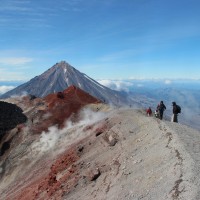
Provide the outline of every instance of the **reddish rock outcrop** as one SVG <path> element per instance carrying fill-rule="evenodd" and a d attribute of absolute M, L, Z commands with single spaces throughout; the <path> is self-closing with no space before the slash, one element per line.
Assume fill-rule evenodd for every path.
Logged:
<path fill-rule="evenodd" d="M 38 111 L 39 119 L 36 124 L 33 124 L 33 131 L 37 133 L 41 133 L 43 131 L 47 131 L 48 127 L 55 125 L 59 126 L 58 127 L 58 128 L 62 128 L 64 124 L 64 123 L 70 116 L 72 121 L 76 121 L 78 117 L 77 112 L 86 105 L 88 104 L 95 103 L 100 103 L 101 101 L 80 89 L 74 86 L 70 86 L 70 87 L 63 91 L 64 92 L 59 92 L 55 94 L 51 94 L 45 97 L 44 100 L 47 109 Z M 45 119 L 42 117 L 46 114 L 50 115 L 49 116 L 49 117 Z"/>
<path fill-rule="evenodd" d="M 4 174 L 12 174 L 14 170 L 14 165 L 18 165 L 18 160 L 21 159 L 23 160 L 20 163 L 21 168 L 27 167 L 27 169 L 21 172 L 15 177 L 15 181 L 11 184 L 3 191 L 4 197 L 8 199 L 23 200 L 27 199 L 31 200 L 38 199 L 62 199 L 62 196 L 67 194 L 77 186 L 81 178 L 80 170 L 83 166 L 79 161 L 80 157 L 83 153 L 84 149 L 83 143 L 87 142 L 87 140 L 75 142 L 73 145 L 67 146 L 65 148 L 62 152 L 52 156 L 48 154 L 49 156 L 37 158 L 32 164 L 30 158 L 22 159 L 25 155 L 28 155 L 29 149 L 32 143 L 40 138 L 41 131 L 47 131 L 50 126 L 55 126 L 59 129 L 63 128 L 66 120 L 70 118 L 74 122 L 79 121 L 79 111 L 86 105 L 100 103 L 100 101 L 82 90 L 74 86 L 71 86 L 62 92 L 51 94 L 42 99 L 40 98 L 30 98 L 30 96 L 18 97 L 12 100 L 11 100 L 22 108 L 28 119 L 25 125 L 20 125 L 8 133 L 7 139 L 1 144 L 4 150 L 11 149 L 5 155 L 1 157 L 0 164 L 1 170 L 0 175 L 0 179 L 4 177 Z M 23 112 L 20 108 L 16 112 Z M 8 160 L 12 161 L 12 166 L 8 161 Z M 10 127 L 13 128 L 17 125 Z M 9 103 L 3 103 L 6 105 Z"/>
<path fill-rule="evenodd" d="M 58 156 L 56 160 L 49 166 L 45 166 L 50 169 L 46 170 L 44 168 L 45 173 L 41 172 L 37 176 L 35 180 L 34 181 L 30 181 L 27 185 L 25 184 L 22 189 L 18 192 L 16 193 L 14 197 L 11 194 L 10 196 L 16 200 L 24 200 L 31 199 L 29 200 L 42 199 L 62 199 L 62 196 L 70 191 L 77 183 L 80 177 L 79 178 L 79 173 L 78 166 L 76 166 L 76 162 L 79 158 L 79 156 L 78 156 L 75 148 L 71 147 L 62 154 Z"/>

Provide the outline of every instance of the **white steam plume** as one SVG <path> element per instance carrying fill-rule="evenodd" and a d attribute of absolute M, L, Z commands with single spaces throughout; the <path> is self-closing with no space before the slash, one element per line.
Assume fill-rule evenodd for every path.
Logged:
<path fill-rule="evenodd" d="M 71 120 L 67 120 L 63 129 L 58 129 L 58 127 L 56 126 L 49 127 L 47 132 L 43 131 L 40 137 L 39 141 L 38 141 L 34 143 L 33 144 L 31 148 L 32 155 L 41 155 L 51 150 L 60 149 L 60 151 L 68 145 L 86 136 L 87 133 L 83 131 L 85 127 L 94 123 L 101 120 L 106 117 L 106 113 L 100 112 L 95 112 L 90 109 L 83 109 L 79 114 L 80 119 L 77 123 L 73 123 Z"/>
<path fill-rule="evenodd" d="M 22 95 L 12 95 L 11 98 L 15 98 L 19 100 L 28 95 L 29 94 L 25 91 L 24 91 L 20 94 Z"/>

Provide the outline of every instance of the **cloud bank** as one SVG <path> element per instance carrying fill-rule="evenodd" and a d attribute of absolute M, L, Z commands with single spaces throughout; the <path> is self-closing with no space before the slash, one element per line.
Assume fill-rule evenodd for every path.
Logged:
<path fill-rule="evenodd" d="M 9 65 L 23 65 L 29 63 L 33 61 L 33 59 L 28 57 L 8 57 L 6 58 L 0 58 L 0 64 Z"/>
<path fill-rule="evenodd" d="M 170 80 L 166 80 L 163 82 L 167 85 L 169 85 L 173 82 Z"/>
<path fill-rule="evenodd" d="M 9 91 L 10 90 L 14 89 L 16 87 L 14 86 L 0 86 L 0 95 L 5 93 Z"/>
<path fill-rule="evenodd" d="M 98 80 L 99 83 L 105 86 L 114 90 L 120 91 L 124 91 L 128 92 L 130 87 L 132 87 L 134 84 L 128 81 L 118 80 L 111 80 L 106 79 L 102 80 Z"/>

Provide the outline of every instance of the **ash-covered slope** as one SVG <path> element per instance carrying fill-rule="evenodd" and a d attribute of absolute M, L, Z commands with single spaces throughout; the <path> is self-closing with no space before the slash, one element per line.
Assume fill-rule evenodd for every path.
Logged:
<path fill-rule="evenodd" d="M 20 95 L 26 92 L 29 94 L 34 95 L 38 97 L 44 97 L 49 94 L 61 91 L 72 85 L 73 85 L 87 92 L 91 95 L 105 102 L 109 102 L 115 104 L 115 105 L 126 104 L 128 103 L 126 96 L 121 94 L 121 93 L 110 89 L 100 84 L 91 78 L 77 70 L 64 61 L 56 64 L 48 70 L 42 74 L 38 76 L 10 91 L 2 95 L 1 98 L 7 98 L 13 95 Z"/>
<path fill-rule="evenodd" d="M 101 104 L 97 104 L 89 107 L 96 111 L 89 114 L 89 110 L 83 111 L 87 114 L 85 118 L 80 118 L 74 123 L 70 123 L 61 129 L 56 126 L 50 128 L 48 132 L 38 135 L 30 133 L 26 134 L 27 127 L 21 131 L 22 138 L 21 142 L 15 149 L 11 149 L 7 157 L 2 158 L 0 164 L 1 168 L 0 175 L 0 199 L 30 200 L 43 199 L 73 200 L 76 199 L 86 200 L 91 199 L 100 200 L 104 199 L 111 200 L 147 199 L 172 200 L 178 199 L 187 200 L 200 200 L 200 182 L 199 167 L 200 163 L 199 158 L 200 154 L 196 141 L 200 141 L 200 136 L 199 132 L 182 125 L 157 119 L 153 117 L 146 117 L 144 112 L 130 109 L 118 109 L 109 111 Z"/>

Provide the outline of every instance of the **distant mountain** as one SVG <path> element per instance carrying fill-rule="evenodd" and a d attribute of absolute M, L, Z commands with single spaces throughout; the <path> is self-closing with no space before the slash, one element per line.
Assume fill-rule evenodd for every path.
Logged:
<path fill-rule="evenodd" d="M 80 72 L 70 65 L 64 61 L 60 61 L 62 62 L 57 63 L 52 67 L 40 75 L 35 77 L 29 81 L 2 95 L 1 98 L 8 98 L 15 95 L 22 95 L 23 93 L 27 93 L 33 95 L 37 97 L 44 97 L 49 94 L 58 92 L 62 91 L 72 85 L 78 87 L 93 96 L 99 99 L 104 102 L 111 103 L 116 105 L 129 103 L 127 97 L 125 93 L 121 93 L 117 91 L 112 90 L 100 84 L 85 74 Z"/>

